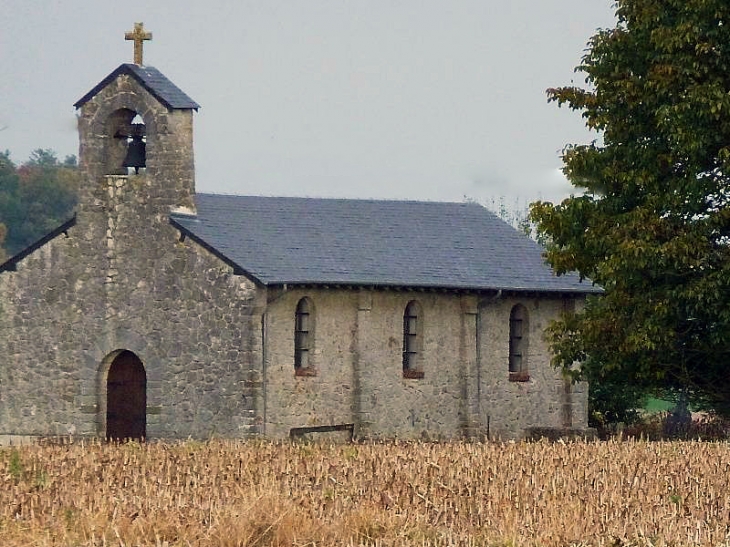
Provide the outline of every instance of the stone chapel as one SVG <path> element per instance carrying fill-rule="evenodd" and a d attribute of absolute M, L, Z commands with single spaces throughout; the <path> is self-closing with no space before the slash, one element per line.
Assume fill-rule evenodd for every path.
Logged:
<path fill-rule="evenodd" d="M 193 115 L 200 106 L 155 68 L 142 64 L 142 40 L 150 37 L 139 23 L 126 37 L 135 41 L 135 63 L 120 65 L 76 102 L 82 181 L 76 213 L 47 235 L 0 266 L 0 441 L 56 436 L 111 438 L 283 438 L 299 433 L 345 430 L 360 438 L 521 438 L 532 428 L 581 429 L 587 428 L 587 385 L 569 383 L 552 365 L 542 331 L 563 311 L 573 310 L 599 289 L 573 275 L 556 276 L 544 262 L 541 247 L 477 204 L 196 194 L 193 152 Z"/>

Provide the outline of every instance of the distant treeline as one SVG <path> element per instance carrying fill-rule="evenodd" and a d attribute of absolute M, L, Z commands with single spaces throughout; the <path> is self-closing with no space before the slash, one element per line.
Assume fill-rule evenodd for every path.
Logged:
<path fill-rule="evenodd" d="M 31 153 L 30 158 L 18 166 L 11 159 L 8 151 L 0 152 L 0 259 L 4 259 L 19 252 L 69 219 L 76 204 L 79 180 L 76 156 L 68 156 L 60 162 L 52 150 L 37 149 Z"/>

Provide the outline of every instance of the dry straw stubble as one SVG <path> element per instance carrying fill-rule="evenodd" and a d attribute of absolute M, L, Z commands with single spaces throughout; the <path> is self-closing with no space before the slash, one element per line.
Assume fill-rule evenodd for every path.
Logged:
<path fill-rule="evenodd" d="M 528 443 L 403 443 L 334 445 L 214 441 L 203 443 L 106 445 L 96 442 L 0 449 L 1 490 L 0 543 L 4 546 L 25 545 L 340 545 L 355 544 L 410 545 L 560 545 L 575 544 L 718 545 L 727 541 L 730 525 L 730 445 L 723 443 L 678 442 Z"/>

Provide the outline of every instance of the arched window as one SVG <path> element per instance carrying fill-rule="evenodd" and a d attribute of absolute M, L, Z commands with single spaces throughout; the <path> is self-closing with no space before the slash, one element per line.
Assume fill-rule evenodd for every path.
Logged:
<path fill-rule="evenodd" d="M 510 381 L 522 382 L 529 380 L 527 357 L 529 327 L 527 311 L 523 305 L 519 304 L 513 307 L 510 314 L 509 333 L 509 375 Z"/>
<path fill-rule="evenodd" d="M 294 343 L 295 348 L 294 357 L 295 374 L 298 376 L 315 376 L 316 372 L 312 364 L 311 355 L 314 333 L 312 312 L 313 312 L 311 301 L 307 298 L 302 298 L 297 305 L 295 314 Z"/>
<path fill-rule="evenodd" d="M 423 319 L 419 304 L 415 301 L 411 301 L 406 306 L 403 318 L 403 348 L 402 357 L 404 378 L 423 378 L 424 374 L 422 366 L 422 327 Z"/>

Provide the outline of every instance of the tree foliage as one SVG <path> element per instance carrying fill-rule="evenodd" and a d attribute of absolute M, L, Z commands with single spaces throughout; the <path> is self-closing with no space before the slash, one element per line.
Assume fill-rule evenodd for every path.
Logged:
<path fill-rule="evenodd" d="M 567 146 L 563 153 L 564 171 L 572 184 L 583 192 L 556 205 L 538 201 L 530 213 L 548 244 L 547 259 L 559 273 L 574 270 L 605 288 L 605 296 L 589 300 L 584 311 L 555 323 L 548 332 L 557 362 L 568 370 L 577 359 L 585 363 L 578 375 L 595 382 L 619 380 L 632 388 L 689 390 L 695 402 L 701 401 L 724 413 L 730 413 L 730 201 L 730 4 L 725 0 L 617 0 L 617 25 L 594 35 L 577 70 L 586 74 L 586 88 L 571 86 L 548 90 L 549 100 L 582 113 L 588 127 L 600 133 L 593 143 Z"/>
<path fill-rule="evenodd" d="M 0 263 L 4 262 L 7 258 L 7 255 L 3 247 L 6 238 L 7 230 L 6 226 L 2 223 L 0 223 Z"/>
<path fill-rule="evenodd" d="M 76 203 L 78 188 L 78 173 L 75 156 L 69 156 L 61 163 L 52 151 L 39 149 L 33 152 L 28 160 L 18 167 L 11 160 L 8 152 L 0 153 L 0 222 L 6 229 L 4 247 L 8 254 L 12 256 L 56 228 L 69 218 Z M 0 246 L 2 243 L 3 230 L 0 230 Z"/>
<path fill-rule="evenodd" d="M 516 198 L 509 203 L 505 196 L 500 196 L 498 199 L 493 196 L 481 204 L 511 226 L 529 237 L 536 238 L 535 226 L 530 217 L 530 207 L 526 202 Z M 465 197 L 466 201 L 476 203 L 481 202 Z"/>

